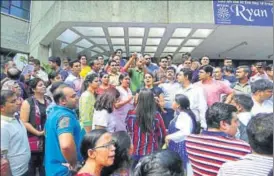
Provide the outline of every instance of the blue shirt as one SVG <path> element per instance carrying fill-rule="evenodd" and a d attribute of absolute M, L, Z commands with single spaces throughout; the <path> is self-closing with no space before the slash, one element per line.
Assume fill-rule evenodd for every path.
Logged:
<path fill-rule="evenodd" d="M 49 112 L 47 120 L 45 124 L 45 168 L 47 176 L 65 176 L 71 174 L 67 167 L 63 166 L 62 163 L 67 163 L 61 151 L 58 136 L 64 133 L 72 133 L 76 147 L 77 157 L 78 161 L 81 161 L 80 148 L 80 135 L 81 131 L 79 122 L 77 120 L 75 112 L 72 110 L 62 106 L 56 105 Z"/>
<path fill-rule="evenodd" d="M 170 82 L 166 81 L 166 82 L 159 85 L 159 88 L 161 88 L 164 94 L 164 97 L 165 103 L 164 107 L 168 109 L 172 109 L 172 104 L 175 99 L 175 96 L 177 92 L 181 87 L 181 84 L 180 84 L 176 82 Z"/>
<path fill-rule="evenodd" d="M 155 64 L 154 63 L 150 63 L 149 66 L 146 67 L 148 71 L 148 72 L 153 73 L 160 68 Z"/>

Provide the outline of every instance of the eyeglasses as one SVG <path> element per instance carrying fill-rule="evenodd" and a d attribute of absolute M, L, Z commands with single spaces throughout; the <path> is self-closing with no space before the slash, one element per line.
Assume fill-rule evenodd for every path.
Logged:
<path fill-rule="evenodd" d="M 100 148 L 105 148 L 109 150 L 110 148 L 111 150 L 111 147 L 115 145 L 115 141 L 113 140 L 110 141 L 110 142 L 104 145 L 92 148 L 91 150 L 94 150 Z"/>

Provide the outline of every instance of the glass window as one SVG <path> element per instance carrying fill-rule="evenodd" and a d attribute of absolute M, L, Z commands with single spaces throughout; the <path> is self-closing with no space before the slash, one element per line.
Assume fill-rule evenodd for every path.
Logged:
<path fill-rule="evenodd" d="M 11 3 L 13 5 L 19 7 L 21 7 L 22 1 L 17 1 L 19 0 L 15 1 L 12 0 Z"/>
<path fill-rule="evenodd" d="M 8 8 L 9 8 L 10 4 L 10 2 L 8 1 L 2 0 L 1 3 L 1 7 Z"/>
<path fill-rule="evenodd" d="M 29 19 L 29 12 L 23 9 L 15 7 L 16 6 L 11 6 L 10 10 L 10 14 L 15 16 L 20 17 L 24 19 Z"/>
<path fill-rule="evenodd" d="M 13 15 L 17 17 L 22 18 L 28 20 L 29 20 L 30 10 L 30 6 L 31 0 L 15 0 L 17 1 L 9 0 L 1 0 L 1 12 Z"/>

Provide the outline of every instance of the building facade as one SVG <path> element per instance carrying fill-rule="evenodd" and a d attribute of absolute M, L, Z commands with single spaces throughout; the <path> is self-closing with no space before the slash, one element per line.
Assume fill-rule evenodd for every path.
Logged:
<path fill-rule="evenodd" d="M 204 55 L 208 55 L 212 59 L 222 59 L 227 56 L 237 60 L 249 61 L 252 60 L 273 60 L 273 14 L 268 14 L 267 9 L 270 5 L 252 3 L 242 4 L 216 4 L 212 1 L 14 1 L 9 0 L 5 1 L 1 1 L 1 58 L 11 57 L 18 53 L 25 53 L 46 63 L 48 57 L 52 55 L 64 57 L 66 56 L 75 57 L 80 53 L 85 54 L 89 57 L 94 57 L 101 55 L 108 57 L 110 53 L 119 48 L 123 49 L 125 56 L 135 51 L 143 53 L 148 53 L 153 56 L 158 57 L 169 54 L 174 54 L 175 59 L 179 64 L 181 54 L 185 52 L 190 52 L 194 57 L 198 58 Z M 253 7 L 254 14 L 250 16 L 246 16 L 247 12 L 243 11 Z M 270 15 L 272 15 L 272 25 L 259 22 L 271 19 Z M 218 19 L 225 20 L 230 20 L 230 24 L 220 22 Z M 248 22 L 237 20 L 236 17 L 247 19 Z M 231 17 L 234 15 L 235 19 Z"/>

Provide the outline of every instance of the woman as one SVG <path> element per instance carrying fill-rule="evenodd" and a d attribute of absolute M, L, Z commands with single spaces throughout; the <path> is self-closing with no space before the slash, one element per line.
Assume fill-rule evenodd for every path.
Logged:
<path fill-rule="evenodd" d="M 129 73 L 122 73 L 119 77 L 120 86 L 119 86 L 115 88 L 119 91 L 120 95 L 119 99 L 117 101 L 114 106 L 115 108 L 113 115 L 115 118 L 115 127 L 116 131 L 126 131 L 126 125 L 125 120 L 129 110 L 133 108 L 133 98 L 132 93 L 129 87 L 130 83 L 130 78 L 128 74 Z"/>
<path fill-rule="evenodd" d="M 157 86 L 154 86 L 154 82 L 155 78 L 152 73 L 149 72 L 144 75 L 144 84 L 145 84 L 144 88 L 150 89 L 153 92 L 155 101 L 156 101 L 158 111 L 163 112 L 164 112 L 164 95 L 162 89 Z M 135 98 L 135 105 L 137 102 L 138 97 L 140 90 L 140 89 L 138 89 Z"/>
<path fill-rule="evenodd" d="M 96 102 L 95 105 L 95 109 L 93 118 L 92 129 L 107 129 L 107 131 L 112 132 L 116 131 L 115 130 L 115 120 L 112 114 L 114 108 L 114 104 L 119 97 L 120 95 L 119 91 L 114 88 L 111 88 L 106 92 L 98 97 Z"/>
<path fill-rule="evenodd" d="M 108 73 L 104 72 L 103 72 L 100 74 L 101 84 L 97 90 L 96 92 L 98 96 L 99 95 L 103 94 L 111 88 L 115 87 L 110 84 L 109 83 L 109 77 Z"/>
<path fill-rule="evenodd" d="M 62 78 L 60 74 L 54 71 L 53 71 L 51 72 L 50 72 L 48 76 L 49 84 L 48 84 L 49 86 L 47 88 L 46 95 L 50 97 L 53 102 L 53 95 L 50 90 L 52 86 L 53 83 L 62 81 Z"/>
<path fill-rule="evenodd" d="M 31 175 L 35 175 L 36 167 L 40 168 L 39 169 L 40 175 L 45 175 L 43 166 L 44 144 L 44 126 L 46 119 L 46 110 L 47 106 L 51 103 L 50 99 L 45 96 L 46 91 L 46 87 L 43 81 L 39 78 L 35 78 L 29 81 L 29 85 L 32 96 L 24 101 L 21 107 L 20 114 L 20 118 L 23 122 L 28 132 L 28 136 L 31 150 L 31 155 L 30 166 L 29 170 Z"/>
<path fill-rule="evenodd" d="M 99 80 L 97 74 L 89 74 L 91 75 L 87 75 L 83 83 L 82 88 L 82 92 L 81 96 L 79 100 L 79 106 L 80 122 L 82 129 L 82 134 L 84 135 L 86 133 L 90 132 L 92 129 L 92 122 L 94 110 L 94 106 L 96 101 L 96 96 L 95 92 L 99 85 Z"/>
<path fill-rule="evenodd" d="M 111 134 L 104 129 L 95 129 L 85 135 L 82 141 L 80 151 L 85 163 L 83 167 L 81 168 L 77 174 L 77 176 L 100 176 L 101 172 L 104 167 L 110 166 L 113 164 L 115 156 L 115 149 Z"/>
<path fill-rule="evenodd" d="M 133 176 L 184 176 L 184 173 L 182 167 L 182 162 L 179 155 L 175 152 L 167 150 L 161 150 L 163 151 L 156 152 L 141 159 L 140 161 L 135 168 Z"/>
<path fill-rule="evenodd" d="M 184 164 L 184 168 L 186 171 L 187 167 L 188 161 L 185 149 L 185 145 L 184 141 L 185 137 L 199 130 L 198 127 L 194 113 L 190 110 L 190 104 L 189 100 L 185 95 L 181 94 L 178 94 L 175 96 L 175 100 L 172 105 L 173 110 L 178 114 L 170 123 L 168 130 L 170 134 L 166 136 L 166 144 L 168 144 L 168 148 L 178 153 L 180 156 Z M 191 173 L 190 167 L 188 167 L 188 171 L 187 169 L 188 174 Z"/>
<path fill-rule="evenodd" d="M 115 157 L 113 165 L 103 168 L 102 172 L 101 173 L 102 176 L 128 176 L 130 175 L 131 157 L 130 157 L 133 151 L 133 146 L 131 142 L 130 136 L 124 131 L 119 131 L 112 134 L 113 141 L 115 142 L 115 149 L 116 147 L 115 153 Z"/>
<path fill-rule="evenodd" d="M 157 150 L 160 149 L 166 135 L 166 129 L 162 118 L 159 112 L 156 111 L 156 105 L 153 94 L 150 89 L 145 88 L 140 91 L 136 108 L 137 109 L 129 111 L 127 118 L 126 117 L 127 130 L 131 137 L 134 145 L 133 159 L 137 162 L 140 158 Z"/>

